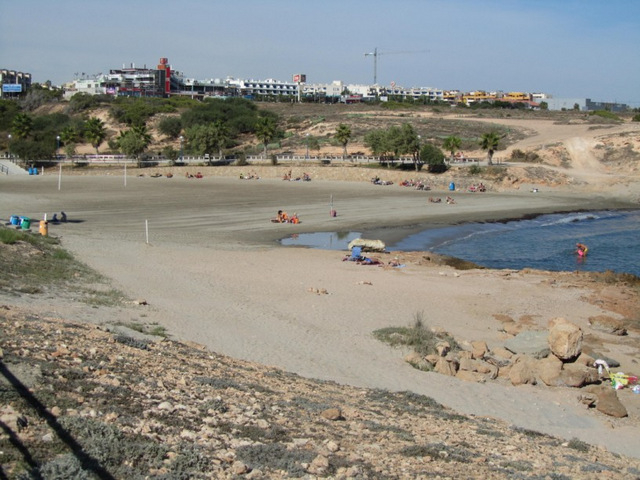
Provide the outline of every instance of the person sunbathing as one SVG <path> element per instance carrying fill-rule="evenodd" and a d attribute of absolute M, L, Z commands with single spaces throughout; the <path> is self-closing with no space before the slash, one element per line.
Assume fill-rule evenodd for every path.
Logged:
<path fill-rule="evenodd" d="M 274 223 L 287 223 L 289 222 L 289 218 L 287 214 L 287 213 L 282 210 L 278 210 L 277 215 L 277 217 L 270 220 Z"/>
<path fill-rule="evenodd" d="M 375 258 L 363 257 L 360 258 L 362 259 L 356 260 L 357 265 L 358 264 L 365 265 L 381 265 L 382 263 L 379 259 Z"/>
<path fill-rule="evenodd" d="M 395 257 L 394 259 L 388 262 L 388 265 L 392 267 L 398 267 L 402 265 L 400 263 L 398 257 Z"/>

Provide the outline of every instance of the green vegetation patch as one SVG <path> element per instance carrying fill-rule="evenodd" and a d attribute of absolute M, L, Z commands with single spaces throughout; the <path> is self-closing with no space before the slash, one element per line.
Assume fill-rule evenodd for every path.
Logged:
<path fill-rule="evenodd" d="M 590 113 L 591 118 L 592 117 L 597 117 L 601 119 L 612 121 L 621 122 L 622 120 L 619 116 L 609 111 L 605 110 L 598 110 Z"/>
<path fill-rule="evenodd" d="M 401 455 L 408 457 L 428 457 L 436 461 L 467 463 L 471 463 L 475 457 L 472 452 L 459 446 L 452 446 L 441 443 L 431 443 L 424 445 L 413 445 L 403 448 L 400 452 Z"/>
<path fill-rule="evenodd" d="M 519 149 L 516 149 L 512 151 L 510 159 L 513 161 L 531 163 L 541 163 L 542 161 L 541 157 L 537 153 L 533 152 L 526 152 Z"/>
<path fill-rule="evenodd" d="M 567 445 L 570 449 L 571 448 L 580 452 L 587 453 L 590 449 L 590 445 L 576 438 L 572 438 L 568 443 Z"/>
<path fill-rule="evenodd" d="M 460 350 L 460 347 L 453 337 L 444 332 L 436 332 L 428 328 L 423 321 L 423 315 L 420 311 L 415 316 L 413 325 L 408 327 L 389 327 L 377 330 L 373 332 L 375 338 L 394 347 L 410 347 L 416 352 L 422 355 L 437 354 L 436 345 L 440 342 L 448 342 L 452 351 Z"/>
<path fill-rule="evenodd" d="M 288 449 L 283 445 L 279 443 L 271 443 L 267 444 L 260 444 L 241 446 L 236 449 L 238 459 L 255 468 L 273 470 L 280 470 L 295 478 L 300 478 L 307 474 L 306 470 L 302 465 L 311 463 L 317 454 L 314 451 L 306 449 Z"/>
<path fill-rule="evenodd" d="M 4 273 L 0 279 L 0 292 L 18 295 L 25 293 L 36 294 L 48 292 L 53 293 L 75 294 L 84 301 L 95 306 L 120 304 L 126 299 L 122 293 L 106 286 L 107 280 L 96 272 L 74 258 L 72 254 L 61 247 L 58 239 L 21 231 L 0 225 L 0 261 Z"/>

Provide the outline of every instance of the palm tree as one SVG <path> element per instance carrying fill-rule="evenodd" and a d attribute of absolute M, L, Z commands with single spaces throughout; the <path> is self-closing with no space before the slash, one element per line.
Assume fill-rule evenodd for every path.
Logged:
<path fill-rule="evenodd" d="M 347 145 L 351 137 L 352 133 L 351 129 L 348 125 L 340 123 L 336 129 L 335 135 L 334 135 L 336 139 L 340 142 L 343 147 L 343 160 L 347 155 Z"/>
<path fill-rule="evenodd" d="M 453 161 L 454 159 L 455 152 L 459 150 L 461 146 L 462 142 L 460 138 L 454 135 L 446 137 L 443 143 L 443 148 L 451 153 L 450 161 Z"/>
<path fill-rule="evenodd" d="M 118 146 L 122 152 L 131 157 L 138 159 L 138 166 L 141 166 L 140 160 L 140 156 L 147 148 L 151 141 L 152 137 L 147 131 L 145 125 L 137 125 L 126 131 L 121 133 L 117 140 Z"/>
<path fill-rule="evenodd" d="M 17 113 L 13 119 L 11 129 L 14 136 L 19 139 L 26 139 L 31 133 L 33 126 L 33 120 L 30 116 L 25 113 Z"/>
<path fill-rule="evenodd" d="M 257 138 L 261 141 L 264 147 L 264 158 L 268 157 L 267 156 L 267 152 L 268 144 L 276 137 L 277 133 L 277 125 L 275 120 L 271 117 L 260 117 L 256 123 L 255 130 L 255 134 Z"/>
<path fill-rule="evenodd" d="M 98 154 L 99 145 L 103 142 L 106 137 L 106 129 L 104 124 L 99 118 L 95 117 L 91 117 L 85 122 L 84 129 L 84 136 L 92 145 L 96 150 L 96 154 Z"/>
<path fill-rule="evenodd" d="M 68 124 L 60 133 L 60 139 L 65 148 L 65 152 L 68 157 L 72 157 L 75 153 L 75 143 L 78 141 L 79 135 L 75 127 Z"/>
<path fill-rule="evenodd" d="M 492 159 L 495 152 L 498 148 L 500 138 L 497 132 L 489 132 L 482 135 L 480 143 L 481 148 L 487 151 L 488 155 L 488 165 L 493 165 Z"/>
<path fill-rule="evenodd" d="M 141 140 L 145 143 L 145 148 L 151 143 L 152 139 L 152 135 L 148 132 L 145 124 L 141 124 L 143 125 L 137 125 L 133 126 L 130 130 L 133 134 L 134 133 L 139 136 Z"/>
<path fill-rule="evenodd" d="M 60 138 L 63 144 L 66 145 L 74 143 L 78 141 L 79 136 L 77 131 L 74 126 L 68 125 L 60 133 Z"/>

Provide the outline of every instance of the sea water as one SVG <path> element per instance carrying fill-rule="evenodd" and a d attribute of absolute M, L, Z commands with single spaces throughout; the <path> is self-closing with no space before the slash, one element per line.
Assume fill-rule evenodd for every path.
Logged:
<path fill-rule="evenodd" d="M 509 269 L 530 268 L 557 271 L 571 271 L 575 270 L 628 273 L 640 276 L 640 211 L 598 211 L 582 213 L 542 215 L 530 220 L 511 221 L 502 223 L 473 223 L 433 230 L 427 230 L 406 238 L 394 245 L 387 246 L 391 250 L 427 250 L 464 259 L 490 268 Z M 586 244 L 589 250 L 586 257 L 582 258 L 575 254 L 577 242 Z"/>
<path fill-rule="evenodd" d="M 628 211 L 601 211 L 542 215 L 532 219 L 490 223 L 471 223 L 436 229 L 427 229 L 409 236 L 394 244 L 387 244 L 387 250 L 412 251 L 428 251 L 460 258 L 489 268 L 504 269 L 516 269 L 529 268 L 556 271 L 612 271 L 620 273 L 630 273 L 640 277 L 640 210 Z M 358 232 L 334 233 L 307 234 L 283 240 L 284 245 L 300 245 L 326 249 L 346 249 L 349 241 L 359 236 Z M 590 250 L 584 259 L 575 255 L 575 247 L 578 242 L 586 244 Z"/>

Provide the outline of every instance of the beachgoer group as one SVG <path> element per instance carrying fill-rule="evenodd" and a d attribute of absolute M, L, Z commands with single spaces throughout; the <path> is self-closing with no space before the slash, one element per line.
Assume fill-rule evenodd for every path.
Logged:
<path fill-rule="evenodd" d="M 239 177 L 241 180 L 245 180 L 260 179 L 260 178 L 256 172 L 255 171 L 251 171 L 246 175 L 242 173 L 240 173 Z"/>
<path fill-rule="evenodd" d="M 284 174 L 282 178 L 285 181 L 311 181 L 311 178 L 309 174 L 305 172 L 303 172 L 302 176 L 294 177 L 292 175 L 292 170 L 290 170 Z"/>
<path fill-rule="evenodd" d="M 290 217 L 286 212 L 282 210 L 278 210 L 277 215 L 276 217 L 271 220 L 274 223 L 291 223 L 296 224 L 300 223 L 300 220 L 296 212 L 291 216 Z"/>
<path fill-rule="evenodd" d="M 377 176 L 371 178 L 371 183 L 375 185 L 393 185 L 393 182 L 391 181 L 386 181 L 382 180 Z"/>
<path fill-rule="evenodd" d="M 468 191 L 473 193 L 476 192 L 486 192 L 486 188 L 482 182 L 478 184 L 474 184 L 469 187 Z"/>

